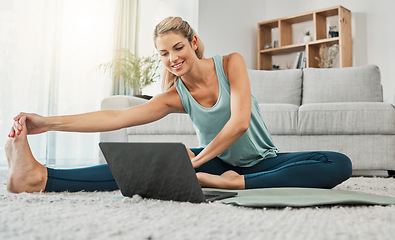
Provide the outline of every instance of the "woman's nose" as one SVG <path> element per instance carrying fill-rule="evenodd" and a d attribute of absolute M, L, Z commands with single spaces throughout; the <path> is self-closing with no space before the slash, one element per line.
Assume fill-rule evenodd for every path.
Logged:
<path fill-rule="evenodd" d="M 170 56 L 170 61 L 172 62 L 176 62 L 178 58 L 178 55 L 175 53 L 171 53 Z"/>

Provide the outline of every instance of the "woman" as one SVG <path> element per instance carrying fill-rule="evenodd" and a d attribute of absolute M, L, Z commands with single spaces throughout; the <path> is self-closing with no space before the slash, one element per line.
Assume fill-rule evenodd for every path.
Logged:
<path fill-rule="evenodd" d="M 260 115 L 256 99 L 252 96 L 245 62 L 241 55 L 236 53 L 207 59 L 203 58 L 203 45 L 189 24 L 180 18 L 168 17 L 156 26 L 154 34 L 154 42 L 165 68 L 162 87 L 164 91 L 143 105 L 136 106 L 121 110 L 109 110 L 69 116 L 43 117 L 35 114 L 21 113 L 16 117 L 6 145 L 6 153 L 10 170 L 7 187 L 10 192 L 73 191 L 115 190 L 117 186 L 106 164 L 82 169 L 63 170 L 47 168 L 36 162 L 30 150 L 26 135 L 54 131 L 93 132 L 107 131 L 144 124 L 158 120 L 171 113 L 188 113 L 195 127 L 202 148 L 188 150 L 192 163 L 196 170 L 198 179 L 202 187 L 212 187 L 228 189 L 239 189 L 269 187 L 304 187 L 331 188 L 349 178 L 351 174 L 351 162 L 347 156 L 334 152 L 279 153 Z"/>

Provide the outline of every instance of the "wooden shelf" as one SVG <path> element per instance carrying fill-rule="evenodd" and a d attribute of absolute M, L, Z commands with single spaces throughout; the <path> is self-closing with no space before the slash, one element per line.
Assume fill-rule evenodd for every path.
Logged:
<path fill-rule="evenodd" d="M 259 52 L 262 54 L 279 55 L 284 54 L 288 54 L 290 53 L 304 51 L 306 47 L 306 44 L 300 44 L 296 45 L 290 45 L 283 47 L 273 48 L 261 50 Z"/>
<path fill-rule="evenodd" d="M 347 67 L 352 66 L 352 51 L 351 28 L 351 12 L 347 9 L 341 6 L 328 8 L 310 12 L 267 21 L 258 23 L 258 69 L 269 70 L 272 68 L 272 56 L 289 54 L 304 51 L 306 51 L 306 67 L 320 67 L 317 58 L 319 56 L 319 49 L 323 46 L 335 44 L 339 44 L 339 61 L 340 67 Z M 306 22 L 312 22 L 314 29 L 312 36 L 314 40 L 307 43 L 292 43 L 293 34 L 292 29 L 294 24 Z M 337 16 L 338 30 L 338 37 L 328 38 L 327 18 Z M 278 47 L 265 49 L 268 45 L 273 46 L 273 39 L 277 39 L 278 43 Z M 272 33 L 275 28 L 279 34 L 274 38 L 272 37 Z"/>
<path fill-rule="evenodd" d="M 309 14 L 309 13 L 305 14 L 302 14 L 294 16 L 288 17 L 281 19 L 281 21 L 285 21 L 290 24 L 295 24 L 310 21 L 312 21 L 314 16 L 313 13 Z"/>
<path fill-rule="evenodd" d="M 272 48 L 258 51 L 262 54 L 279 55 L 283 54 L 287 54 L 296 52 L 305 51 L 308 46 L 321 45 L 324 43 L 333 44 L 338 43 L 339 41 L 339 37 L 333 37 L 335 38 L 323 39 L 309 42 L 309 43 L 298 44 L 290 45 L 282 47 Z"/>
<path fill-rule="evenodd" d="M 315 45 L 327 43 L 331 44 L 332 43 L 338 43 L 339 41 L 339 37 L 332 37 L 334 38 L 320 39 L 322 40 L 312 41 L 307 44 L 308 45 Z"/>

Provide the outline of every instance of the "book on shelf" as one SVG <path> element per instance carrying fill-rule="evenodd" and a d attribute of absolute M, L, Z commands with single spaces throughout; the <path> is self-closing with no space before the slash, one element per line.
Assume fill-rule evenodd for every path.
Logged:
<path fill-rule="evenodd" d="M 306 67 L 306 58 L 305 51 L 301 52 L 298 52 L 296 55 L 296 57 L 294 63 L 292 67 L 294 69 L 302 69 Z"/>
<path fill-rule="evenodd" d="M 298 68 L 299 60 L 301 52 L 298 52 L 296 55 L 296 56 L 293 66 L 292 64 L 292 69 L 297 69 Z"/>
<path fill-rule="evenodd" d="M 304 52 L 306 51 L 302 52 L 301 63 L 300 69 L 302 69 L 306 67 L 306 52 Z"/>

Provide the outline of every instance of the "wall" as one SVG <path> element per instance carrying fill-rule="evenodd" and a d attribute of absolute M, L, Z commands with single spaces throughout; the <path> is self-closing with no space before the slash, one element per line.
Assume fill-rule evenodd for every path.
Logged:
<path fill-rule="evenodd" d="M 255 68 L 257 59 L 256 53 L 257 47 L 256 35 L 258 22 L 262 21 L 263 13 L 266 8 L 266 2 L 263 0 L 247 0 L 243 1 L 233 0 L 199 0 L 199 26 L 198 33 L 205 46 L 205 56 L 210 57 L 217 55 L 223 55 L 232 52 L 239 52 L 244 56 L 246 63 L 249 68 Z"/>
<path fill-rule="evenodd" d="M 241 53 L 244 57 L 248 68 L 256 69 L 257 63 L 257 23 L 273 19 L 339 5 L 344 6 L 352 12 L 353 62 L 353 66 L 359 66 L 373 64 L 380 66 L 385 101 L 394 96 L 395 92 L 395 49 L 394 41 L 395 35 L 395 27 L 386 27 L 395 21 L 395 15 L 393 11 L 395 7 L 395 2 L 384 0 L 371 1 L 367 0 L 334 0 L 330 1 L 320 0 L 279 0 L 275 1 L 261 0 L 199 0 L 199 27 L 198 32 L 206 47 L 206 58 L 219 54 L 225 54 L 236 51 Z"/>

